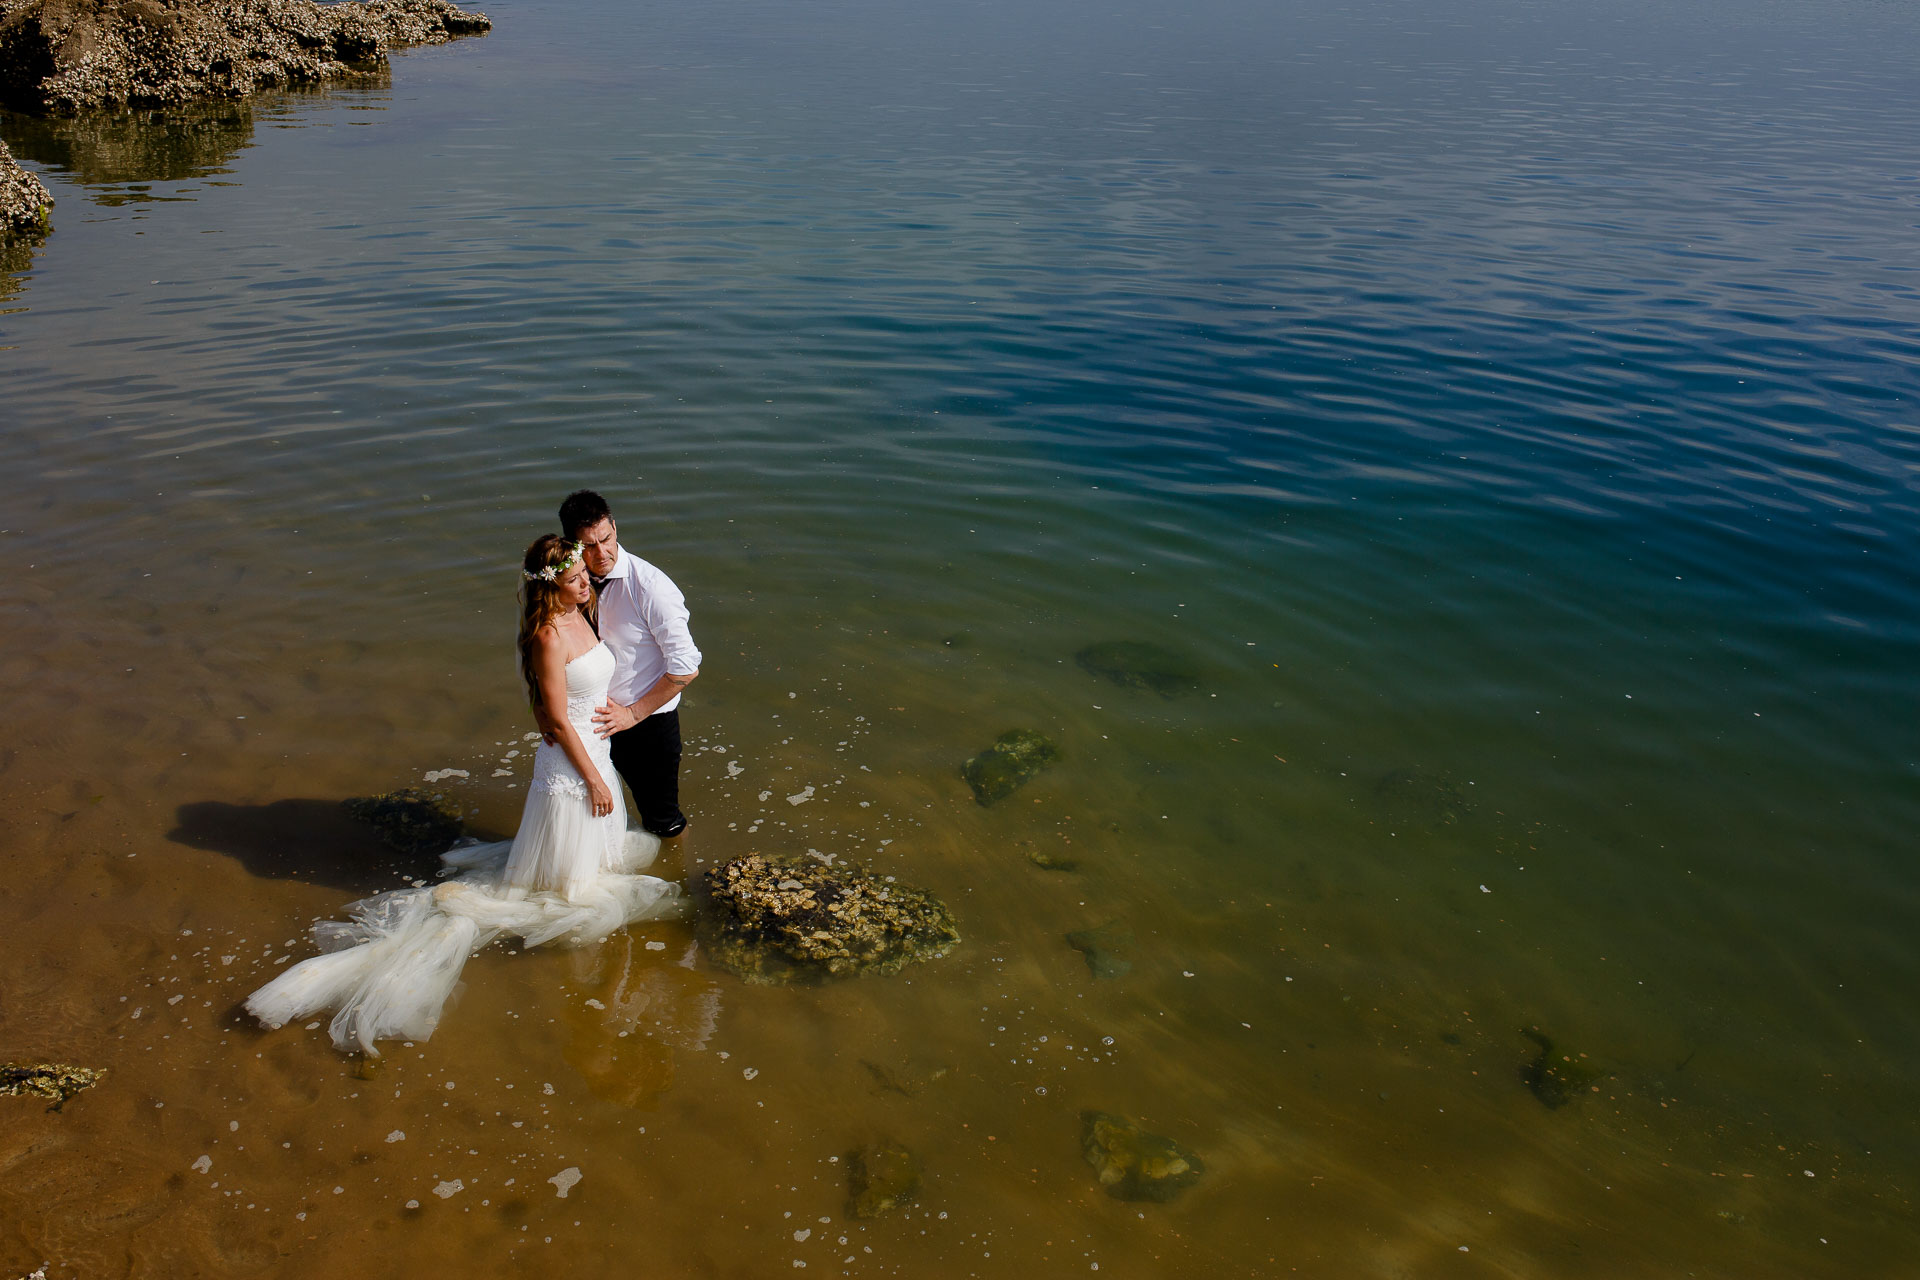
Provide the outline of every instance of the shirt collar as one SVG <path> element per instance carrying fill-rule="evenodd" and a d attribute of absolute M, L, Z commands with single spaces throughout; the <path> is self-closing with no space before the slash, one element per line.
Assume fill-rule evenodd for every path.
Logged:
<path fill-rule="evenodd" d="M 629 577 L 636 559 L 622 547 L 617 547 L 616 563 L 606 577 L 607 581 Z"/>

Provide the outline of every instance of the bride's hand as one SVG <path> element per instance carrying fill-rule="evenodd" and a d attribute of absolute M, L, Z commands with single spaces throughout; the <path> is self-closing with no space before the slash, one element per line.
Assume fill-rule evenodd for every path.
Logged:
<path fill-rule="evenodd" d="M 596 779 L 589 779 L 587 784 L 592 815 L 596 817 L 609 816 L 613 811 L 613 799 L 610 791 L 602 780 Z"/>

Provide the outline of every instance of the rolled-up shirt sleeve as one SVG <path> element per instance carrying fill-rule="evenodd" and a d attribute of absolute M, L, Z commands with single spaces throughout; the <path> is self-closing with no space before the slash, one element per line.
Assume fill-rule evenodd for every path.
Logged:
<path fill-rule="evenodd" d="M 685 676 L 697 673 L 703 658 L 692 637 L 689 624 L 690 616 L 683 593 L 662 573 L 644 594 L 640 610 L 642 620 L 664 656 L 666 673 Z"/>

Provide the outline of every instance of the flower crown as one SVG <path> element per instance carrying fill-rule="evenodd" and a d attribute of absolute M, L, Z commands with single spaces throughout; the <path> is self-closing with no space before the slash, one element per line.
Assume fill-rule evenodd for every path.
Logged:
<path fill-rule="evenodd" d="M 545 566 L 537 573 L 522 569 L 523 579 L 529 582 L 542 582 L 553 584 L 573 568 L 582 554 L 582 544 L 576 541 L 568 545 L 569 550 L 561 562 Z"/>

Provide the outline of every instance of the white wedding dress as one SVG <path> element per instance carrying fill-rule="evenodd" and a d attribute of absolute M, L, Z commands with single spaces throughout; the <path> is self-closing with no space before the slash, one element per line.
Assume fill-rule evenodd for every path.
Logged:
<path fill-rule="evenodd" d="M 331 1036 L 337 1049 L 378 1056 L 375 1041 L 396 1038 L 421 1041 L 430 1037 L 470 955 L 505 933 L 519 936 L 528 948 L 557 940 L 575 945 L 600 941 L 631 921 L 679 917 L 685 906 L 679 885 L 638 872 L 652 863 L 661 842 L 649 833 L 628 829 L 620 781 L 611 763 L 608 742 L 593 732 L 592 712 L 604 703 L 615 665 L 611 651 L 602 643 L 565 666 L 568 716 L 615 801 L 611 815 L 593 816 L 585 782 L 558 746 L 539 746 L 519 829 L 513 841 L 458 846 L 442 856 L 452 878 L 434 887 L 393 890 L 348 905 L 349 921 L 316 923 L 312 934 L 325 953 L 303 961 L 249 996 L 245 1008 L 269 1029 L 332 1010 Z"/>

